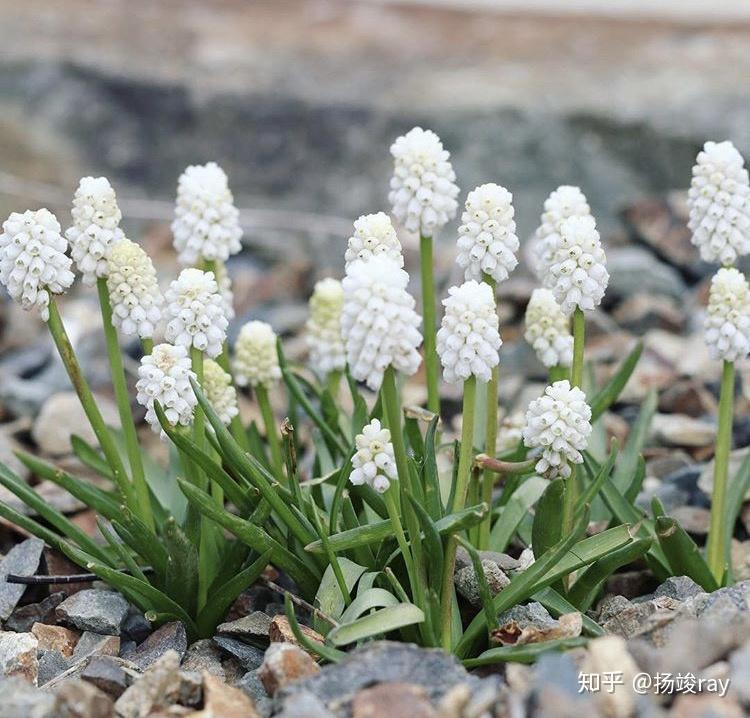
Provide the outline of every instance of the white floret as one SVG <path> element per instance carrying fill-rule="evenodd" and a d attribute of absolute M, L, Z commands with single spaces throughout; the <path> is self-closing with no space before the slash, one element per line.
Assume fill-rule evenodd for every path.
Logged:
<path fill-rule="evenodd" d="M 346 356 L 341 327 L 341 319 L 344 302 L 344 293 L 342 283 L 330 277 L 316 283 L 309 305 L 310 309 L 310 316 L 306 324 L 306 337 L 309 350 L 309 361 L 312 368 L 320 377 L 324 377 L 331 372 L 343 370 L 346 364 Z"/>
<path fill-rule="evenodd" d="M 704 337 L 712 358 L 730 362 L 734 362 L 746 358 L 750 352 L 750 288 L 744 275 L 735 268 L 720 268 L 712 279 L 706 316 L 704 326 Z"/>
<path fill-rule="evenodd" d="M 234 417 L 239 413 L 236 390 L 232 384 L 231 376 L 216 362 L 211 359 L 206 359 L 203 366 L 203 377 L 202 388 L 207 399 L 218 416 L 225 425 L 229 425 Z"/>
<path fill-rule="evenodd" d="M 403 264 L 402 248 L 389 216 L 383 212 L 361 216 L 354 223 L 354 234 L 349 238 L 345 256 L 345 268 L 358 259 L 366 260 L 381 254 L 385 254 L 398 263 L 401 268 Z"/>
<path fill-rule="evenodd" d="M 281 378 L 281 371 L 278 360 L 277 347 L 277 336 L 269 324 L 259 321 L 250 321 L 242 327 L 235 345 L 235 352 L 233 364 L 233 372 L 238 386 L 262 386 L 268 389 Z"/>
<path fill-rule="evenodd" d="M 559 366 L 564 367 L 570 367 L 573 359 L 573 339 L 569 326 L 569 319 L 564 315 L 551 291 L 543 288 L 538 288 L 533 291 L 525 313 L 525 339 L 533 348 L 541 362 L 547 367 Z"/>
<path fill-rule="evenodd" d="M 390 482 L 398 479 L 390 431 L 386 428 L 382 428 L 379 419 L 373 419 L 355 438 L 356 452 L 351 460 L 353 469 L 349 477 L 352 484 L 357 485 L 367 484 L 380 493 L 384 493 L 390 486 Z"/>

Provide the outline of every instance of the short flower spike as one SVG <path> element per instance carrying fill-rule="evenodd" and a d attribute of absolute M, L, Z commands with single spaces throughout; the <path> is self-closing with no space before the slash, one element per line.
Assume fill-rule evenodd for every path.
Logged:
<path fill-rule="evenodd" d="M 398 478 L 390 432 L 387 428 L 382 428 L 379 419 L 373 419 L 355 438 L 356 452 L 352 458 L 352 471 L 349 478 L 352 484 L 357 485 L 367 484 L 380 493 L 384 493 L 390 486 L 390 482 Z"/>
<path fill-rule="evenodd" d="M 732 362 L 744 359 L 750 352 L 750 287 L 744 275 L 735 268 L 721 268 L 714 276 L 711 283 L 707 313 L 704 325 L 704 337 L 712 358 Z"/>
<path fill-rule="evenodd" d="M 570 331 L 568 318 L 564 315 L 551 291 L 543 288 L 534 289 L 527 307 L 525 317 L 525 332 L 524 337 L 534 350 L 542 363 L 548 368 L 553 366 L 570 367 L 573 359 L 573 337 Z"/>
<path fill-rule="evenodd" d="M 233 372 L 238 386 L 263 386 L 268 388 L 277 382 L 281 377 L 281 370 L 279 366 L 276 343 L 277 337 L 271 326 L 265 322 L 257 321 L 252 321 L 245 324 L 241 329 L 235 345 L 235 354 L 233 364 Z"/>
<path fill-rule="evenodd" d="M 341 326 L 341 319 L 344 302 L 344 292 L 341 282 L 330 277 L 316 283 L 310 302 L 310 316 L 306 324 L 306 337 L 309 350 L 309 361 L 312 368 L 319 376 L 324 377 L 331 372 L 343 370 L 347 364 Z"/>

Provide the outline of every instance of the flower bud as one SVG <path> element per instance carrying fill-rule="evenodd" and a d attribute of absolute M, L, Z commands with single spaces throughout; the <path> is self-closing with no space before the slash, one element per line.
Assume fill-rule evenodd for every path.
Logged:
<path fill-rule="evenodd" d="M 187 265 L 194 265 L 203 260 L 226 261 L 230 255 L 240 252 L 242 232 L 239 222 L 239 213 L 235 205 L 225 172 L 214 161 L 203 165 L 188 166 L 179 179 L 175 215 L 171 226 L 174 238 L 174 243 L 180 262 Z"/>
<path fill-rule="evenodd" d="M 354 234 L 348 239 L 348 245 L 345 255 L 345 266 L 347 270 L 351 263 L 359 259 L 366 260 L 381 254 L 385 254 L 398 263 L 401 268 L 403 264 L 402 248 L 390 219 L 383 211 L 375 214 L 363 215 L 354 222 Z"/>
<path fill-rule="evenodd" d="M 83 177 L 74 195 L 72 211 L 73 225 L 64 233 L 70 243 L 72 257 L 82 275 L 83 284 L 90 286 L 94 284 L 97 278 L 107 276 L 108 268 L 107 256 L 110 249 L 125 237 L 119 226 L 122 217 L 113 188 L 105 177 Z"/>
<path fill-rule="evenodd" d="M 168 321 L 165 333 L 165 338 L 176 345 L 196 348 L 212 358 L 221 354 L 228 325 L 223 302 L 213 272 L 206 272 L 193 268 L 187 268 L 182 271 L 177 279 L 171 283 L 166 295 Z"/>
<path fill-rule="evenodd" d="M 48 321 L 50 294 L 63 294 L 72 284 L 75 276 L 71 270 L 72 260 L 65 254 L 68 244 L 62 236 L 59 223 L 54 215 L 46 209 L 21 213 L 12 213 L 2 226 L 3 231 L 0 235 L 0 281 L 7 289 L 10 296 L 26 310 L 36 307 L 44 321 Z"/>
<path fill-rule="evenodd" d="M 281 372 L 278 361 L 277 346 L 277 336 L 269 324 L 259 321 L 250 321 L 242 327 L 235 345 L 235 355 L 233 365 L 233 370 L 236 382 L 240 386 L 263 386 L 268 388 L 277 382 L 281 377 Z"/>
<path fill-rule="evenodd" d="M 126 238 L 111 246 L 108 255 L 108 270 L 107 285 L 112 307 L 112 323 L 127 336 L 136 334 L 141 338 L 152 338 L 161 319 L 161 310 L 164 300 L 158 286 L 156 273 L 149 255 L 136 243 Z"/>
<path fill-rule="evenodd" d="M 170 424 L 174 426 L 192 424 L 193 414 L 197 401 L 190 383 L 190 379 L 195 379 L 195 375 L 191 369 L 191 362 L 187 348 L 163 343 L 155 346 L 152 353 L 143 357 L 138 372 L 139 379 L 136 384 L 137 401 L 147 409 L 145 418 L 154 432 L 161 434 L 162 440 L 167 438 L 162 430 L 154 408 L 155 401 L 160 404 Z"/>
<path fill-rule="evenodd" d="M 341 318 L 344 302 L 344 292 L 341 282 L 330 277 L 316 283 L 310 302 L 310 316 L 306 325 L 310 365 L 319 376 L 324 377 L 331 372 L 343 370 L 346 365 L 346 357 L 341 328 Z"/>
<path fill-rule="evenodd" d="M 535 467 L 538 475 L 551 479 L 561 476 L 567 478 L 572 474 L 570 463 L 579 464 L 583 462 L 582 451 L 586 450 L 592 429 L 591 422 L 591 410 L 586 401 L 586 396 L 581 389 L 571 386 L 567 380 L 561 380 L 547 387 L 543 395 L 530 403 L 526 415 L 526 426 L 523 431 L 523 438 L 527 448 L 542 448 L 541 457 Z"/>
<path fill-rule="evenodd" d="M 380 493 L 384 493 L 390 486 L 390 481 L 398 479 L 390 431 L 386 428 L 381 428 L 380 420 L 374 419 L 355 438 L 355 445 L 357 450 L 352 459 L 353 470 L 348 478 L 352 484 L 357 485 L 367 484 Z"/>
<path fill-rule="evenodd" d="M 692 243 L 699 248 L 701 257 L 705 262 L 719 262 L 725 265 L 732 265 L 739 257 L 750 253 L 750 182 L 743 158 L 731 142 L 727 141 L 718 143 L 709 141 L 705 143 L 703 150 L 698 154 L 688 195 L 689 218 L 688 227 L 693 232 Z"/>
<path fill-rule="evenodd" d="M 441 140 L 434 132 L 415 127 L 405 135 L 398 137 L 391 147 L 391 153 L 394 158 L 394 172 L 390 185 L 389 200 L 395 217 L 407 230 L 430 236 L 455 216 L 458 204 L 456 199 L 459 189 L 455 183 L 456 175 L 449 160 L 450 154 L 444 149 Z"/>
<path fill-rule="evenodd" d="M 355 379 L 366 382 L 370 389 L 376 390 L 380 387 L 385 370 L 390 366 L 407 375 L 413 375 L 417 370 L 421 361 L 418 349 L 422 339 L 418 328 L 422 319 L 415 311 L 415 301 L 406 289 L 409 279 L 408 274 L 392 259 L 385 255 L 379 255 L 367 261 L 360 260 L 352 263 L 342 283 L 344 291 L 344 305 L 342 315 L 342 333 L 345 344 L 348 364 Z"/>
<path fill-rule="evenodd" d="M 220 419 L 225 425 L 229 425 L 234 417 L 239 413 L 236 390 L 232 384 L 231 376 L 216 362 L 211 359 L 206 359 L 203 366 L 203 377 L 202 388 L 208 401 Z"/>
<path fill-rule="evenodd" d="M 492 183 L 479 186 L 468 195 L 459 230 L 457 263 L 465 270 L 465 279 L 481 280 L 484 272 L 498 282 L 505 280 L 518 263 L 515 254 L 519 248 L 511 193 L 503 187 Z"/>
<path fill-rule="evenodd" d="M 704 325 L 704 337 L 712 358 L 732 362 L 746 358 L 750 352 L 750 288 L 743 274 L 734 268 L 721 268 L 714 276 L 711 283 L 707 312 Z"/>
<path fill-rule="evenodd" d="M 440 328 L 437 333 L 437 350 L 444 370 L 443 375 L 446 382 L 455 383 L 466 380 L 473 375 L 482 383 L 490 381 L 492 369 L 499 364 L 498 351 L 502 343 L 498 330 L 498 320 L 493 292 L 488 284 L 470 280 L 458 287 L 450 287 L 448 297 L 442 301 L 445 311 Z"/>
<path fill-rule="evenodd" d="M 573 354 L 573 338 L 569 328 L 569 321 L 558 305 L 552 292 L 543 288 L 534 289 L 526 310 L 525 319 L 525 339 L 533 348 L 541 362 L 547 367 L 559 366 L 568 367 L 572 364 Z"/>
<path fill-rule="evenodd" d="M 609 275 L 606 269 L 606 257 L 592 216 L 570 217 L 562 223 L 557 238 L 550 271 L 551 289 L 564 314 L 571 315 L 577 306 L 586 311 L 592 310 L 602 301 L 609 279 Z"/>

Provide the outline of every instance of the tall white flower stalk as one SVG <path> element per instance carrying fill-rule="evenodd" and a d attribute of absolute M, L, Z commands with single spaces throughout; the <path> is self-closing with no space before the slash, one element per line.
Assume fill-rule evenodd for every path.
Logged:
<path fill-rule="evenodd" d="M 433 131 L 415 127 L 405 135 L 398 137 L 391 147 L 391 153 L 394 159 L 394 170 L 390 185 L 389 199 L 394 216 L 405 229 L 420 235 L 420 261 L 422 293 L 423 328 L 428 395 L 428 408 L 434 413 L 440 413 L 438 378 L 439 373 L 435 342 L 436 324 L 436 305 L 433 257 L 433 238 L 436 232 L 455 216 L 458 206 L 457 198 L 459 191 L 449 152 L 445 150 L 439 137 Z"/>
<path fill-rule="evenodd" d="M 73 284 L 72 260 L 67 256 L 68 243 L 61 233 L 61 228 L 56 216 L 46 209 L 21 213 L 13 212 L 3 224 L 0 236 L 0 281 L 7 289 L 11 297 L 26 310 L 36 309 L 46 323 L 68 374 L 111 470 L 116 484 L 127 506 L 137 512 L 138 503 L 115 442 L 106 425 L 83 373 L 65 329 L 54 297 L 66 292 Z"/>
<path fill-rule="evenodd" d="M 465 504 L 474 452 L 474 423 L 477 382 L 486 383 L 492 380 L 493 369 L 499 364 L 498 351 L 502 343 L 498 330 L 498 321 L 493 288 L 488 284 L 469 280 L 459 287 L 452 287 L 443 303 L 445 310 L 441 327 L 437 334 L 437 348 L 443 368 L 443 376 L 448 383 L 463 383 L 462 431 L 460 452 L 451 508 L 452 513 L 461 510 Z M 446 547 L 441 602 L 442 645 L 449 650 L 451 646 L 451 614 L 453 602 L 453 580 L 457 543 L 455 537 L 451 536 Z"/>
<path fill-rule="evenodd" d="M 306 325 L 306 337 L 309 350 L 309 362 L 312 369 L 326 384 L 333 397 L 337 395 L 341 374 L 346 365 L 346 352 L 343 339 L 341 323 L 344 303 L 344 291 L 341 282 L 332 278 L 326 278 L 316 283 L 309 303 L 310 315 Z"/>
<path fill-rule="evenodd" d="M 750 352 L 750 287 L 744 275 L 732 267 L 719 269 L 712 279 L 704 328 L 705 341 L 712 357 L 722 361 L 722 367 L 717 438 L 714 462 L 714 480 L 712 494 L 710 527 L 706 548 L 707 562 L 717 582 L 720 586 L 725 580 L 729 558 L 729 547 L 726 523 L 728 473 L 732 436 L 735 384 L 735 362 L 746 358 Z"/>

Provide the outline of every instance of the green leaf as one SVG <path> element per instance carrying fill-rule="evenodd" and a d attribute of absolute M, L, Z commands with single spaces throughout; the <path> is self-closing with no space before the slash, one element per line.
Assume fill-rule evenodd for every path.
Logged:
<path fill-rule="evenodd" d="M 421 529 L 424 534 L 425 552 L 427 560 L 428 572 L 428 579 L 431 584 L 438 585 L 442 578 L 444 557 L 443 546 L 438 529 L 423 506 L 410 494 L 406 494 L 419 521 Z"/>
<path fill-rule="evenodd" d="M 556 478 L 548 484 L 536 505 L 532 527 L 532 547 L 535 557 L 540 556 L 560 541 L 562 535 L 563 515 L 561 508 L 564 504 L 566 489 L 566 479 Z"/>
<path fill-rule="evenodd" d="M 357 594 L 357 596 L 341 615 L 340 624 L 346 624 L 351 622 L 373 609 L 393 606 L 399 604 L 399 599 L 394 596 L 391 592 L 380 588 L 371 588 Z"/>
<path fill-rule="evenodd" d="M 629 354 L 622 363 L 617 371 L 603 388 L 597 393 L 593 397 L 590 404 L 592 412 L 591 423 L 595 422 L 611 405 L 615 403 L 631 376 L 641 355 L 643 348 L 643 343 L 639 340 Z"/>
<path fill-rule="evenodd" d="M 328 640 L 335 646 L 341 646 L 348 645 L 357 641 L 379 635 L 385 634 L 403 627 L 421 623 L 425 620 L 424 612 L 415 605 L 408 603 L 402 603 L 395 606 L 388 607 L 362 617 L 352 622 L 333 629 L 328 635 Z"/>
<path fill-rule="evenodd" d="M 173 517 L 166 522 L 163 534 L 163 539 L 168 556 L 166 566 L 164 590 L 167 594 L 174 597 L 177 602 L 183 607 L 188 614 L 193 615 L 197 614 L 199 575 L 199 560 L 197 548 L 187 537 L 177 524 Z"/>
<path fill-rule="evenodd" d="M 478 552 L 471 543 L 460 536 L 456 536 L 457 540 L 469 554 L 476 578 L 483 610 L 485 614 L 488 632 L 497 627 L 497 614 L 494 610 L 492 595 L 486 577 L 480 556 Z"/>
<path fill-rule="evenodd" d="M 436 415 L 430 422 L 425 437 L 425 449 L 423 469 L 425 500 L 425 507 L 433 521 L 442 518 L 444 512 L 441 495 L 439 478 L 436 459 L 436 432 L 440 417 Z"/>
<path fill-rule="evenodd" d="M 576 502 L 576 512 L 583 511 L 586 505 L 591 505 L 593 501 L 598 495 L 604 483 L 608 480 L 617 456 L 618 445 L 616 439 L 612 439 L 610 453 L 606 461 L 601 466 L 595 478 L 588 483 Z"/>
<path fill-rule="evenodd" d="M 726 541 L 727 545 L 731 545 L 731 539 L 733 535 L 736 522 L 742 508 L 747 492 L 750 491 L 750 452 L 744 459 L 733 480 L 728 482 L 726 504 L 726 513 L 725 524 L 728 535 Z"/>
<path fill-rule="evenodd" d="M 42 540 L 50 546 L 58 550 L 62 550 L 61 546 L 64 542 L 63 538 L 48 528 L 42 525 L 8 505 L 0 501 L 0 516 L 12 524 L 25 531 Z"/>
<path fill-rule="evenodd" d="M 612 482 L 619 492 L 623 494 L 627 492 L 637 470 L 641 452 L 648 437 L 650 427 L 657 405 L 657 393 L 651 390 L 642 405 L 638 417 L 630 429 L 627 440 L 620 455 L 612 478 Z"/>
<path fill-rule="evenodd" d="M 532 599 L 544 606 L 553 617 L 557 618 L 561 615 L 577 611 L 577 608 L 552 587 L 547 587 L 532 595 Z M 599 636 L 604 635 L 605 630 L 586 614 L 582 614 L 583 631 L 588 635 L 593 636 Z"/>
<path fill-rule="evenodd" d="M 311 654 L 314 654 L 331 663 L 337 663 L 347 655 L 343 652 L 313 640 L 303 633 L 299 626 L 295 613 L 290 592 L 285 592 L 285 610 L 286 616 L 293 634 L 298 644 Z"/>
<path fill-rule="evenodd" d="M 703 556 L 693 540 L 678 523 L 675 519 L 660 515 L 656 520 L 656 534 L 674 575 L 686 575 L 697 583 L 707 592 L 713 592 L 719 588 L 716 581 Z"/>
<path fill-rule="evenodd" d="M 315 598 L 315 606 L 324 614 L 336 620 L 341 617 L 345 608 L 345 603 L 333 567 L 329 564 L 324 573 Z M 344 582 L 350 595 L 359 578 L 368 569 L 341 556 L 339 563 Z M 331 626 L 314 615 L 313 620 L 313 628 L 324 635 Z"/>
<path fill-rule="evenodd" d="M 560 652 L 587 645 L 587 639 L 582 637 L 566 638 L 528 644 L 505 646 L 489 649 L 473 659 L 465 659 L 462 664 L 469 669 L 501 663 L 514 662 L 528 664 L 534 663 L 542 655 L 549 652 Z"/>
<path fill-rule="evenodd" d="M 542 495 L 548 485 L 547 481 L 538 476 L 529 476 L 516 490 L 503 508 L 498 519 L 494 523 L 490 537 L 490 549 L 494 551 L 503 552 L 507 546 L 522 519 Z"/>
<path fill-rule="evenodd" d="M 73 434 L 70 438 L 73 451 L 83 464 L 92 469 L 101 476 L 114 482 L 114 478 L 110 467 L 99 451 L 81 437 L 77 435 Z"/>

